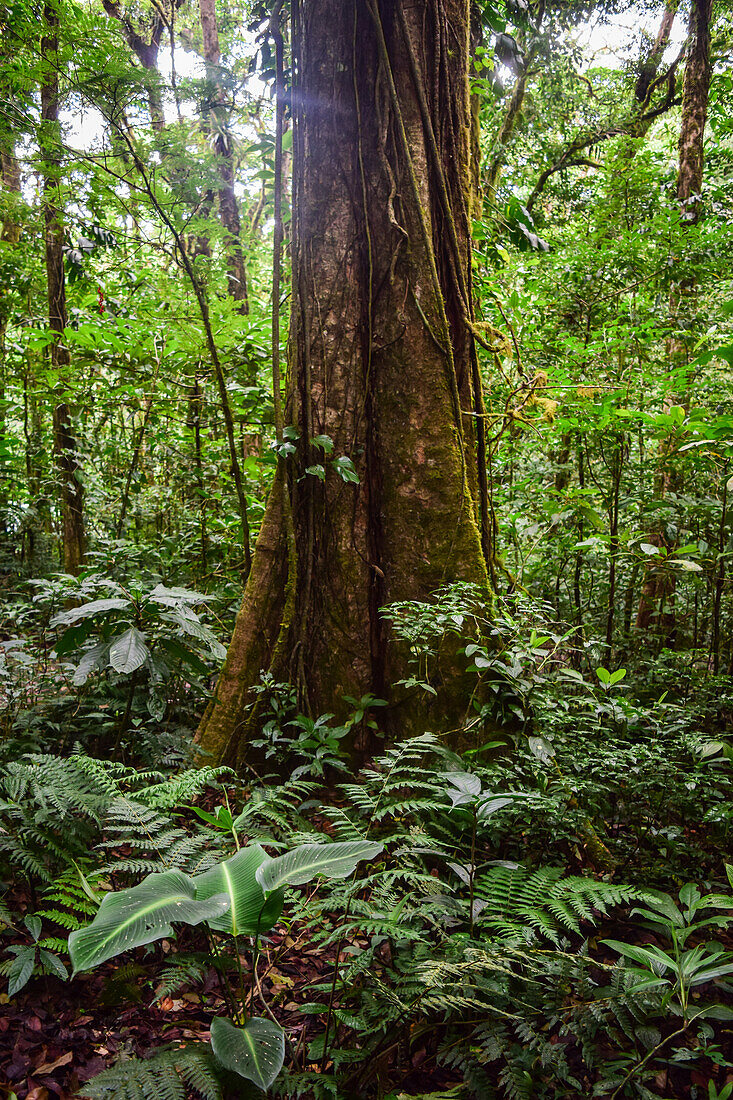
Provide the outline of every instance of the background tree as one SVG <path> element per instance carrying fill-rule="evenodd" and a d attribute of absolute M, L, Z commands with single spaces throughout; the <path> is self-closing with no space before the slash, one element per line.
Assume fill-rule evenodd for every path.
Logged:
<path fill-rule="evenodd" d="M 71 359 L 65 333 L 67 322 L 66 290 L 63 256 L 64 234 L 61 191 L 62 154 L 59 121 L 59 14 L 55 0 L 44 4 L 44 36 L 41 41 L 41 55 L 43 70 L 41 89 L 41 147 L 45 233 L 45 249 L 49 327 L 52 337 L 49 346 L 50 361 L 57 397 L 53 410 L 54 451 L 59 475 L 63 532 L 63 562 L 66 573 L 77 574 L 84 558 L 84 496 L 78 447 L 74 432 L 70 399 Z"/>

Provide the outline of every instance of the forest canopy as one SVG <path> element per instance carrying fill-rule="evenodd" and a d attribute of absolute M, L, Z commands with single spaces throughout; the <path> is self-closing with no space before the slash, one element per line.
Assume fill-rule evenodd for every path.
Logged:
<path fill-rule="evenodd" d="M 221 1098 L 247 1096 L 520 1100 L 580 1097 L 730 1100 L 733 1095 L 733 583 L 733 11 L 725 0 L 654 3 L 604 0 L 20 0 L 0 4 L 0 969 L 0 1077 L 9 1097 Z"/>

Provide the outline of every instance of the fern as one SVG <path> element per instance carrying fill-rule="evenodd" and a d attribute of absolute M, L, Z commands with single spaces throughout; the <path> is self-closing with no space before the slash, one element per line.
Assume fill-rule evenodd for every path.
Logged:
<path fill-rule="evenodd" d="M 203 981 L 212 963 L 211 955 L 198 953 L 188 953 L 173 956 L 171 963 L 162 970 L 155 992 L 155 1003 L 180 991 Z"/>
<path fill-rule="evenodd" d="M 530 941 L 536 933 L 559 945 L 562 933 L 569 931 L 580 934 L 580 921 L 595 924 L 598 913 L 606 915 L 609 907 L 644 898 L 644 892 L 635 888 L 576 876 L 563 878 L 561 868 L 544 867 L 532 872 L 524 868 L 494 867 L 476 878 L 475 896 L 484 902 L 478 919 L 481 926 L 493 934 L 505 939 Z"/>
<path fill-rule="evenodd" d="M 225 776 L 234 776 L 232 769 L 225 767 L 207 767 L 188 770 L 177 776 L 171 777 L 137 792 L 137 800 L 152 807 L 162 810 L 168 810 L 191 802 L 197 799 L 206 788 L 221 786 L 220 779 Z"/>
<path fill-rule="evenodd" d="M 228 769 L 210 768 L 189 771 L 167 779 L 160 771 L 137 771 L 119 763 L 91 758 L 77 750 L 67 759 L 48 754 L 30 754 L 5 766 L 0 775 L 0 858 L 21 871 L 30 879 L 52 884 L 58 872 L 86 855 L 106 824 L 113 833 L 112 846 L 127 843 L 141 851 L 157 850 L 158 857 L 128 861 L 127 870 L 133 874 L 145 874 L 163 864 L 189 870 L 203 869 L 210 864 L 202 854 L 210 834 L 200 828 L 193 837 L 162 813 L 199 795 L 204 788 L 217 782 Z M 163 835 L 163 821 L 169 835 Z M 147 848 L 144 837 L 152 841 Z"/>
<path fill-rule="evenodd" d="M 122 847 L 128 847 L 130 854 L 107 865 L 103 870 L 134 876 L 144 875 L 154 871 L 175 868 L 192 875 L 209 868 L 223 855 L 223 838 L 218 834 L 194 824 L 190 833 L 174 822 L 169 815 L 127 796 L 119 796 L 112 802 L 105 820 L 106 839 L 99 845 L 102 850 L 115 851 Z"/>
<path fill-rule="evenodd" d="M 313 840 L 313 828 L 303 811 L 313 805 L 313 797 L 318 788 L 316 783 L 296 778 L 283 784 L 253 790 L 249 800 L 235 822 L 235 827 L 240 831 L 246 831 L 251 839 L 264 841 L 275 846 L 300 842 L 297 838 L 306 835 Z"/>
<path fill-rule="evenodd" d="M 97 907 L 87 895 L 82 885 L 78 869 L 75 867 L 62 873 L 44 892 L 41 898 L 41 906 L 35 914 L 52 921 L 61 927 L 73 931 L 94 917 Z M 64 941 L 64 951 L 67 946 Z"/>
<path fill-rule="evenodd" d="M 121 1060 L 83 1085 L 78 1095 L 93 1100 L 188 1100 L 190 1089 L 202 1100 L 223 1100 L 224 1095 L 213 1055 L 205 1046 L 192 1046 L 176 1049 L 164 1047 L 147 1060 L 136 1059 Z"/>
<path fill-rule="evenodd" d="M 50 755 L 33 754 L 6 765 L 0 778 L 0 857 L 23 872 L 29 879 L 52 883 L 56 868 L 67 866 L 86 852 L 99 828 L 108 800 L 105 794 L 81 769 L 76 758 L 64 759 Z"/>

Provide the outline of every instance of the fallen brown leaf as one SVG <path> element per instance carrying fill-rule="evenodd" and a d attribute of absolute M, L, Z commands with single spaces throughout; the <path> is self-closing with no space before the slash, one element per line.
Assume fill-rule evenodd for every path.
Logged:
<path fill-rule="evenodd" d="M 35 1069 L 33 1074 L 40 1075 L 47 1075 L 53 1072 L 57 1068 L 69 1064 L 73 1058 L 73 1052 L 69 1051 L 52 1061 L 45 1063 Z"/>

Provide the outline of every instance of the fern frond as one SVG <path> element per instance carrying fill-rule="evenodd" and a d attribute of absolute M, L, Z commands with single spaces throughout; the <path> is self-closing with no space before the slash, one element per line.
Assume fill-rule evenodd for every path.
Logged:
<path fill-rule="evenodd" d="M 526 930 L 530 928 L 558 945 L 563 930 L 581 934 L 580 922 L 595 924 L 597 912 L 605 916 L 609 907 L 645 897 L 644 892 L 634 887 L 574 876 L 563 878 L 561 869 L 548 867 L 531 872 L 522 866 L 514 868 L 494 867 L 476 878 L 475 895 L 485 903 L 478 918 L 481 925 L 503 939 L 526 939 Z"/>
<path fill-rule="evenodd" d="M 213 1054 L 202 1044 L 176 1049 L 167 1048 L 156 1052 L 149 1060 L 133 1059 L 120 1061 L 83 1085 L 77 1095 L 94 1100 L 187 1100 L 189 1088 L 202 1100 L 223 1100 L 223 1092 Z"/>
<path fill-rule="evenodd" d="M 188 953 L 174 956 L 170 965 L 166 966 L 160 974 L 159 983 L 156 988 L 154 1002 L 159 1001 L 195 984 L 202 982 L 211 964 L 211 959 L 209 955 Z"/>

